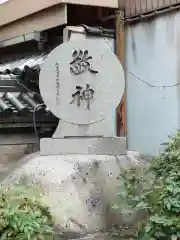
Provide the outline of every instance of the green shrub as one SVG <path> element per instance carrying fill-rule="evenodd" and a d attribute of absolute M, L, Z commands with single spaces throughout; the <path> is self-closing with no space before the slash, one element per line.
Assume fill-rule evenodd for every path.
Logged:
<path fill-rule="evenodd" d="M 173 240 L 180 239 L 180 132 L 178 131 L 175 137 L 171 138 L 164 152 L 159 156 L 153 159 L 150 169 L 132 169 L 122 173 L 120 177 L 121 187 L 121 191 L 119 194 L 118 202 L 115 207 L 120 209 L 122 214 L 127 214 L 136 213 L 142 209 L 145 214 L 144 219 L 137 223 L 137 239 L 148 240 L 162 240 L 171 239 Z"/>
<path fill-rule="evenodd" d="M 48 209 L 42 202 L 39 194 L 34 189 L 27 187 L 20 186 L 16 186 L 5 190 L 6 189 L 0 190 L 0 240 L 38 240 L 51 239 L 55 239 L 55 234 L 53 230 L 53 221 Z"/>

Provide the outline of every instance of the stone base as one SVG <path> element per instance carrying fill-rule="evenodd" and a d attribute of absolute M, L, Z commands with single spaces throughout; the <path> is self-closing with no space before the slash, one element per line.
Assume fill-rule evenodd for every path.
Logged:
<path fill-rule="evenodd" d="M 29 156 L 21 160 L 22 165 L 16 169 L 1 182 L 1 187 L 12 186 L 19 183 L 34 187 L 39 190 L 43 197 L 43 201 L 47 204 L 53 217 L 57 232 L 62 232 L 67 234 L 84 236 L 88 234 L 102 231 L 106 231 L 118 223 L 124 223 L 124 219 L 120 217 L 120 213 L 112 212 L 112 204 L 116 202 L 117 195 L 120 190 L 118 177 L 122 169 L 129 169 L 129 167 L 134 165 L 125 155 L 117 157 L 113 156 L 89 155 L 57 155 L 41 156 L 37 154 L 29 159 Z M 136 222 L 136 216 L 131 216 L 133 217 L 125 221 L 128 222 Z"/>
<path fill-rule="evenodd" d="M 41 192 L 45 203 L 49 208 L 54 220 L 57 232 L 63 232 L 69 239 L 80 238 L 85 235 L 87 237 L 83 240 L 93 240 L 110 239 L 95 237 L 89 238 L 88 234 L 103 232 L 108 232 L 112 227 L 118 225 L 123 227 L 127 226 L 131 226 L 135 227 L 137 222 L 141 219 L 139 215 L 135 214 L 129 216 L 123 216 L 117 211 L 112 211 L 112 205 L 117 201 L 117 195 L 121 189 L 121 184 L 119 179 L 119 175 L 122 171 L 136 167 L 147 167 L 147 161 L 143 155 L 128 153 L 126 155 L 121 156 L 87 155 L 80 154 L 40 156 L 38 153 L 29 155 L 19 161 L 16 169 L 13 170 L 1 183 L 0 187 L 9 187 L 19 183 L 33 186 Z"/>
<path fill-rule="evenodd" d="M 126 153 L 126 138 L 120 137 L 122 138 L 96 138 L 98 137 L 86 138 L 82 137 L 80 138 L 58 138 L 60 139 L 45 138 L 40 140 L 40 154 L 43 155 L 56 155 L 77 154 L 87 154 L 106 155 L 112 155 L 116 156 L 125 155 Z"/>
<path fill-rule="evenodd" d="M 128 235 L 123 237 L 119 236 L 112 236 L 112 234 L 110 233 L 98 233 L 94 234 L 88 234 L 87 236 L 80 238 L 76 238 L 76 240 L 119 240 L 117 239 L 124 240 L 135 240 L 135 237 L 128 236 Z M 74 238 L 73 240 L 75 240 Z"/>

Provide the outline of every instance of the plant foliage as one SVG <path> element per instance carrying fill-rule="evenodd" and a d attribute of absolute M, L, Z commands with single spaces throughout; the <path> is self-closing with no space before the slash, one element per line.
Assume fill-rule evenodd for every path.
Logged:
<path fill-rule="evenodd" d="M 168 239 L 175 240 L 180 239 L 180 131 L 178 131 L 176 136 L 172 137 L 165 150 L 161 155 L 153 159 L 151 166 L 148 170 L 137 168 L 124 172 L 120 175 L 121 189 L 119 196 L 118 204 L 113 207 L 119 208 L 122 214 L 130 214 L 139 212 L 141 209 L 145 214 L 144 219 L 137 224 L 137 239 L 146 240 L 164 240 Z"/>
<path fill-rule="evenodd" d="M 20 186 L 16 186 L 5 190 L 1 190 L 0 195 L 0 240 L 42 240 L 47 239 L 45 240 L 55 239 L 55 234 L 53 231 L 53 221 L 48 209 L 40 200 L 40 196 L 34 189 L 26 187 Z"/>

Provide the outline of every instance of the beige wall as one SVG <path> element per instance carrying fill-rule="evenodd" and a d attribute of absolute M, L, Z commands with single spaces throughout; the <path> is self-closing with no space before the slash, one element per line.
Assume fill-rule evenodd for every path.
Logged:
<path fill-rule="evenodd" d="M 97 6 L 107 7 L 114 8 L 118 8 L 118 0 L 63 0 L 63 2 L 71 4 L 80 4 L 84 5 Z"/>
<path fill-rule="evenodd" d="M 0 138 L 0 182 L 6 175 L 6 174 L 17 166 L 17 162 L 26 155 L 39 150 L 39 143 L 37 142 L 37 138 L 35 134 L 8 134 L 2 135 L 1 133 Z"/>
<path fill-rule="evenodd" d="M 41 31 L 60 25 L 66 24 L 67 22 L 67 9 L 66 5 L 62 4 L 62 5 L 52 7 L 36 13 L 20 20 L 11 23 L 2 27 L 0 27 L 0 41 L 6 40 L 12 38 L 25 34 L 30 33 L 36 31 Z M 14 1 L 16 0 L 12 0 L 10 1 Z"/>
<path fill-rule="evenodd" d="M 97 6 L 102 6 L 116 8 L 118 5 L 118 0 L 8 0 L 10 1 L 4 3 L 0 5 L 0 26 L 10 23 L 19 19 L 47 8 L 61 3 L 68 3 L 88 5 Z"/>

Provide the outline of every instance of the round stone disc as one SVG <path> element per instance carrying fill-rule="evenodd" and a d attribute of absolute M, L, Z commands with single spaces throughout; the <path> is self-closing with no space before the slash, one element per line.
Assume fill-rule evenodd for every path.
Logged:
<path fill-rule="evenodd" d="M 103 44 L 99 45 L 94 41 L 90 40 L 82 40 L 78 41 L 71 41 L 61 44 L 51 52 L 43 64 L 40 74 L 39 85 L 41 94 L 46 105 L 55 116 L 69 123 L 80 125 L 92 124 L 106 119 L 113 109 L 117 107 L 121 100 L 123 95 L 125 83 L 123 68 L 115 55 L 105 41 Z"/>

